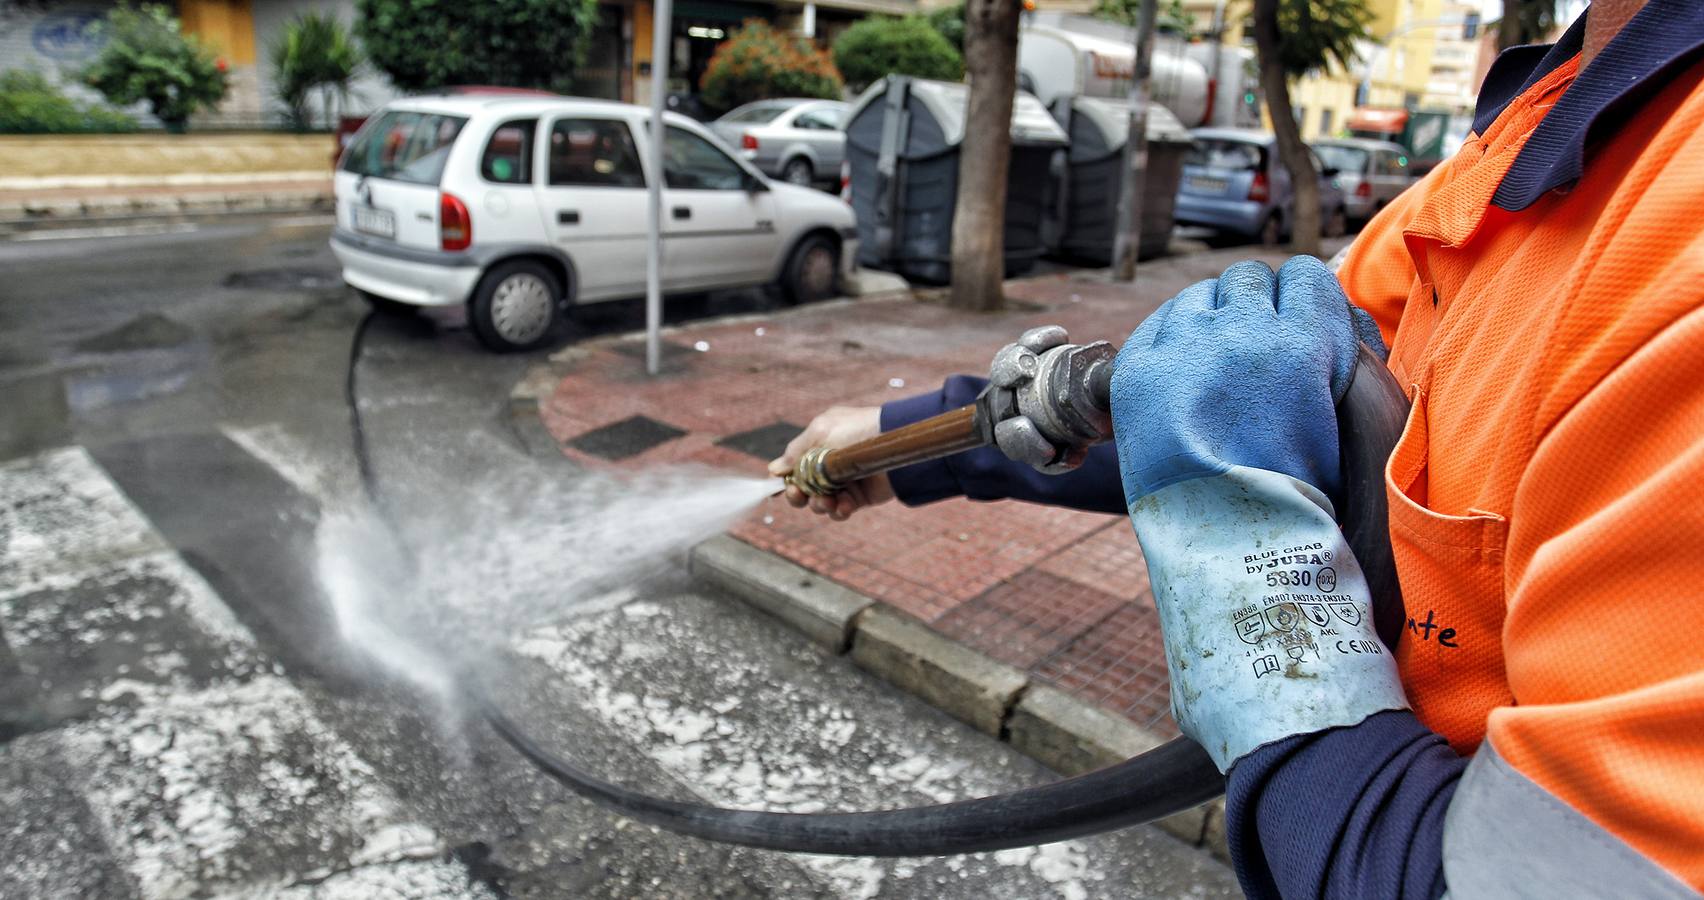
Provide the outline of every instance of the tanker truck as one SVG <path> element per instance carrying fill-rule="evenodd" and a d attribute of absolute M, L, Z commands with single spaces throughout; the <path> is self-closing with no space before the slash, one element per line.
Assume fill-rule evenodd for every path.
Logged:
<path fill-rule="evenodd" d="M 1135 69 L 1134 29 L 1088 16 L 1043 11 L 1030 14 L 1020 31 L 1018 59 L 1019 86 L 1052 108 L 1058 99 L 1079 96 L 1117 100 L 1126 100 Z M 1169 36 L 1158 36 L 1155 43 L 1150 85 L 1152 99 L 1172 112 L 1184 126 L 1257 127 L 1260 120 L 1258 94 L 1252 52 L 1242 48 L 1185 43 Z M 1209 71 L 1216 61 L 1219 70 L 1215 77 Z"/>

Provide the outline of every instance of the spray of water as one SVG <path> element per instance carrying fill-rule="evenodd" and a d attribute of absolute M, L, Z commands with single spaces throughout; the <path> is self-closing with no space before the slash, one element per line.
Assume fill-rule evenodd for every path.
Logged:
<path fill-rule="evenodd" d="M 538 624 L 589 612 L 610 597 L 624 598 L 669 567 L 666 563 L 694 544 L 721 532 L 777 488 L 774 480 L 734 477 L 696 469 L 667 469 L 637 477 L 579 473 L 574 478 L 528 478 L 443 496 L 432 504 L 412 504 L 399 521 L 400 537 L 365 507 L 323 514 L 317 535 L 318 578 L 334 612 L 343 640 L 388 672 L 407 681 L 453 710 L 457 677 L 478 674 L 514 635 Z"/>

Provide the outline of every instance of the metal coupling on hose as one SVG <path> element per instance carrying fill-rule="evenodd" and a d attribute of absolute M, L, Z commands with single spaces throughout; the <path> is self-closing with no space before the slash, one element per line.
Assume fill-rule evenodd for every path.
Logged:
<path fill-rule="evenodd" d="M 1083 345 L 1070 344 L 1066 330 L 1058 325 L 1032 328 L 997 353 L 990 368 L 990 385 L 977 402 L 991 440 L 1008 458 L 1023 462 L 1046 474 L 1058 474 L 1078 467 L 1084 459 L 1089 446 L 1112 439 L 1109 390 L 1116 349 L 1105 340 Z"/>
<path fill-rule="evenodd" d="M 783 477 L 784 483 L 797 487 L 808 496 L 826 496 L 838 492 L 841 486 L 833 482 L 827 475 L 823 462 L 830 448 L 819 446 L 806 451 L 800 458 L 792 473 Z"/>

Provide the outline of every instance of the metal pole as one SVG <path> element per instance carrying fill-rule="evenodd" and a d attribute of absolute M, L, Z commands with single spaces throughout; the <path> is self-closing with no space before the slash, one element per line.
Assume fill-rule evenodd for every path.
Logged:
<path fill-rule="evenodd" d="M 1129 93 L 1128 135 L 1124 153 L 1124 169 L 1118 211 L 1118 229 L 1115 235 L 1113 280 L 1129 282 L 1135 279 L 1140 240 L 1142 198 L 1147 164 L 1147 126 L 1152 56 L 1158 0 L 1142 0 L 1135 49 L 1135 70 Z"/>
<path fill-rule="evenodd" d="M 660 331 L 662 308 L 661 282 L 662 254 L 662 191 L 664 176 L 664 145 L 666 134 L 664 118 L 664 100 L 668 82 L 672 29 L 672 0 L 653 0 L 651 80 L 651 128 L 648 171 L 646 307 L 646 364 L 648 375 L 657 375 L 660 368 Z"/>

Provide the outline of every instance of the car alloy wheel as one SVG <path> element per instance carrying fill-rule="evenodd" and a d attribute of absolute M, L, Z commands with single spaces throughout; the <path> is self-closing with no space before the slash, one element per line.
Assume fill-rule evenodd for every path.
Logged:
<path fill-rule="evenodd" d="M 810 163 L 803 159 L 795 159 L 787 163 L 783 171 L 783 180 L 794 185 L 808 186 L 812 185 L 812 169 Z"/>
<path fill-rule="evenodd" d="M 527 345 L 542 337 L 550 325 L 552 318 L 552 290 L 542 279 L 532 273 L 520 272 L 506 277 L 495 288 L 491 302 L 491 323 L 497 336 L 514 345 Z"/>
<path fill-rule="evenodd" d="M 801 262 L 799 281 L 801 292 L 807 299 L 820 299 L 828 296 L 833 292 L 836 266 L 835 255 L 832 249 L 823 244 L 810 248 Z"/>

